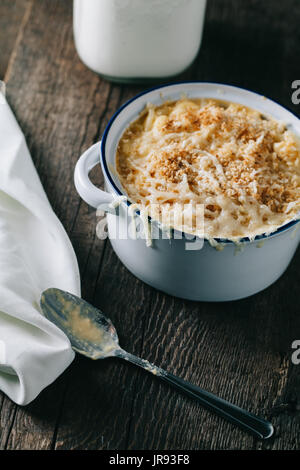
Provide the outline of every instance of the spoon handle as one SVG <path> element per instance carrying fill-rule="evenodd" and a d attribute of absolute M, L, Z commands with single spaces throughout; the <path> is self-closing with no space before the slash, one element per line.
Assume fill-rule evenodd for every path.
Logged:
<path fill-rule="evenodd" d="M 268 439 L 273 435 L 274 429 L 271 423 L 258 417 L 251 413 L 219 397 L 175 376 L 172 374 L 138 357 L 121 350 L 116 353 L 116 356 L 129 361 L 153 374 L 163 381 L 173 386 L 178 390 L 195 399 L 205 408 L 210 410 L 258 438 L 261 439 Z"/>

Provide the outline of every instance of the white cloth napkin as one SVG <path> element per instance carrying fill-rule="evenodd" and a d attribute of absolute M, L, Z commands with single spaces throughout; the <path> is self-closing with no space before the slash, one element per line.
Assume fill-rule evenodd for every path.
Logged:
<path fill-rule="evenodd" d="M 41 292 L 50 287 L 58 287 L 80 296 L 80 280 L 76 257 L 67 235 L 50 206 L 32 161 L 22 132 L 17 123 L 13 114 L 2 93 L 0 91 L 0 388 L 15 402 L 22 405 L 28 404 L 48 385 L 56 379 L 72 361 L 74 357 L 68 338 L 42 315 L 39 304 Z"/>

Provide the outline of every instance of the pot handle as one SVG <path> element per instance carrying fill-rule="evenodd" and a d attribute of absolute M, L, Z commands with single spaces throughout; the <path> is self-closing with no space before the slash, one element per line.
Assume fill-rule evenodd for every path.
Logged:
<path fill-rule="evenodd" d="M 113 200 L 113 195 L 102 190 L 98 188 L 90 181 L 89 176 L 90 171 L 99 163 L 101 150 L 100 149 L 101 142 L 97 142 L 84 152 L 77 162 L 74 173 L 74 181 L 76 189 L 79 194 L 84 201 L 92 207 L 97 208 L 101 205 L 106 204 L 110 204 Z"/>

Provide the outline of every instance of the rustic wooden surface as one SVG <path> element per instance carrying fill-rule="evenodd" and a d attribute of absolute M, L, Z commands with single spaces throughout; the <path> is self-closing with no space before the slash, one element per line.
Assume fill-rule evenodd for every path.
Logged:
<path fill-rule="evenodd" d="M 73 172 L 76 161 L 81 152 L 99 139 L 112 113 L 125 101 L 143 88 L 112 85 L 87 69 L 80 61 L 74 48 L 72 33 L 72 6 L 70 0 L 0 0 L 0 77 L 5 77 L 8 99 L 24 131 L 32 156 L 52 205 L 68 232 L 78 257 L 82 279 L 83 297 L 102 309 L 116 324 L 122 346 L 237 404 L 272 420 L 276 428 L 275 438 L 265 443 L 257 441 L 134 367 L 112 359 L 96 363 L 78 356 L 64 374 L 31 404 L 25 407 L 17 406 L 0 393 L 0 449 L 296 449 L 300 447 L 300 368 L 291 364 L 291 342 L 300 338 L 299 291 L 299 250 L 287 271 L 278 282 L 260 294 L 238 302 L 214 304 L 182 301 L 160 293 L 139 281 L 124 268 L 113 252 L 109 242 L 101 241 L 95 236 L 96 215 L 77 195 L 73 185 Z M 298 0 L 209 0 L 203 43 L 199 56 L 184 78 L 229 83 L 252 89 L 269 96 L 299 114 L 300 108 L 291 104 L 291 81 L 300 78 L 300 4 Z M 95 182 L 103 183 L 99 168 L 95 175 Z"/>

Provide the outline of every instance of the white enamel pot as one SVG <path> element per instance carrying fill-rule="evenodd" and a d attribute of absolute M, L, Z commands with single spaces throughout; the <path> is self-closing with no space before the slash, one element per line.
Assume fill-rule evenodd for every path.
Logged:
<path fill-rule="evenodd" d="M 132 219 L 128 215 L 128 203 L 122 202 L 117 211 L 117 215 L 111 214 L 108 208 L 107 219 L 109 236 L 114 250 L 122 262 L 132 273 L 143 281 L 158 289 L 174 296 L 197 301 L 227 301 L 243 298 L 254 294 L 264 289 L 276 281 L 287 268 L 297 248 L 300 238 L 299 221 L 293 221 L 283 226 L 272 234 L 259 236 L 253 242 L 246 239 L 241 240 L 241 247 L 237 248 L 232 242 L 223 240 L 223 249 L 218 251 L 205 240 L 202 249 L 192 249 L 191 240 L 187 249 L 187 239 L 166 239 L 161 237 L 152 241 L 152 245 L 147 247 L 144 239 L 128 237 L 128 225 Z M 115 158 L 117 144 L 124 130 L 138 115 L 147 103 L 160 104 L 164 99 L 177 100 L 185 93 L 189 98 L 206 97 L 236 102 L 256 109 L 286 123 L 296 134 L 300 136 L 300 122 L 298 118 L 278 104 L 258 94 L 236 87 L 218 84 L 198 82 L 189 82 L 163 86 L 144 92 L 123 105 L 113 116 L 104 133 L 102 141 L 92 146 L 80 157 L 75 170 L 75 186 L 82 199 L 95 208 L 109 205 L 118 196 L 122 195 L 122 189 L 115 170 Z M 91 183 L 88 176 L 91 169 L 100 163 L 105 181 L 105 191 L 100 190 Z M 125 236 L 115 236 L 116 218 L 120 230 Z"/>

